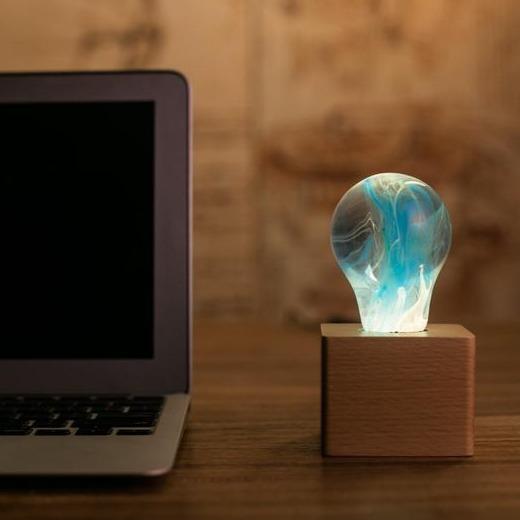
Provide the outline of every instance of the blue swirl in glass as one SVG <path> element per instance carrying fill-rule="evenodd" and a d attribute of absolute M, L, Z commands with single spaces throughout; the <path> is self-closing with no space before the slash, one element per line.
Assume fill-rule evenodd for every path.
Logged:
<path fill-rule="evenodd" d="M 419 179 L 399 173 L 381 173 L 366 178 L 347 191 L 338 204 L 333 214 L 331 226 L 331 245 L 338 264 L 354 290 L 359 309 L 363 329 L 368 332 L 418 332 L 426 329 L 432 293 L 436 280 L 450 250 L 452 230 L 449 214 L 443 201 L 431 187 Z"/>

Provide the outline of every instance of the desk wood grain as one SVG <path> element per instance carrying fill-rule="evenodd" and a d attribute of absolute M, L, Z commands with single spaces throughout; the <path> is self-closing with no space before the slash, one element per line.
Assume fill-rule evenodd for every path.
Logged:
<path fill-rule="evenodd" d="M 485 327 L 468 324 L 477 335 L 477 408 L 475 457 L 471 459 L 414 460 L 400 459 L 323 459 L 320 454 L 320 327 L 311 330 L 255 324 L 232 325 L 201 323 L 195 327 L 194 399 L 188 425 L 175 470 L 166 477 L 154 480 L 90 479 L 0 479 L 0 516 L 1 520 L 50 519 L 177 519 L 336 518 L 405 519 L 469 518 L 520 519 L 520 326 Z"/>

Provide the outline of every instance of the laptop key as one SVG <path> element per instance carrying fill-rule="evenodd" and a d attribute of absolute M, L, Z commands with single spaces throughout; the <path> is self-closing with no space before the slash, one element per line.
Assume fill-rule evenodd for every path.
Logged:
<path fill-rule="evenodd" d="M 55 414 L 51 413 L 45 413 L 43 410 L 42 412 L 36 413 L 27 413 L 23 412 L 18 416 L 20 420 L 52 420 L 55 416 Z"/>
<path fill-rule="evenodd" d="M 39 429 L 35 430 L 35 435 L 40 436 L 63 436 L 70 435 L 71 431 L 67 429 Z"/>
<path fill-rule="evenodd" d="M 0 436 L 21 436 L 28 435 L 30 434 L 32 430 L 30 429 L 0 429 Z"/>
<path fill-rule="evenodd" d="M 114 430 L 110 427 L 83 427 L 78 429 L 74 435 L 83 436 L 92 435 L 101 436 L 105 436 L 110 435 Z"/>
<path fill-rule="evenodd" d="M 153 433 L 153 429 L 120 429 L 117 431 L 117 435 L 125 435 L 129 436 L 134 435 L 149 435 Z"/>
<path fill-rule="evenodd" d="M 159 413 L 145 413 L 141 412 L 137 413 L 127 412 L 120 412 L 118 413 L 98 413 L 94 420 L 112 420 L 116 421 L 121 419 L 125 420 L 129 419 L 140 420 L 145 420 L 156 419 L 159 415 Z"/>
<path fill-rule="evenodd" d="M 11 420 L 7 421 L 2 421 L 0 424 L 0 429 L 2 430 L 23 429 L 30 428 L 30 422 L 28 421 L 16 420 Z"/>
<path fill-rule="evenodd" d="M 152 427 L 155 425 L 155 421 L 141 420 L 112 420 L 108 421 L 101 421 L 97 422 L 97 424 L 114 427 L 121 427 L 136 428 L 143 427 L 147 428 L 148 427 Z"/>
<path fill-rule="evenodd" d="M 20 416 L 20 412 L 16 411 L 17 412 L 8 412 L 4 413 L 0 412 L 0 422 L 2 422 L 6 420 L 11 420 L 9 419 L 15 418 Z"/>
<path fill-rule="evenodd" d="M 127 406 L 128 406 L 130 410 L 150 410 L 157 411 L 161 409 L 161 405 L 156 403 L 135 403 L 129 402 Z"/>
<path fill-rule="evenodd" d="M 68 421 L 66 420 L 54 420 L 52 419 L 48 420 L 44 419 L 40 419 L 35 421 L 32 426 L 35 428 L 52 428 L 56 429 L 59 428 L 63 428 L 67 425 Z"/>

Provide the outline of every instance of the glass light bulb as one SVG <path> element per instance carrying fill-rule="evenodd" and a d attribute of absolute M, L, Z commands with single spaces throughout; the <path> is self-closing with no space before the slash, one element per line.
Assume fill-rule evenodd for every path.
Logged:
<path fill-rule="evenodd" d="M 397 173 L 382 173 L 368 177 L 354 186 L 343 195 L 334 212 L 331 225 L 331 245 L 338 264 L 354 290 L 364 330 L 372 332 L 416 332 L 426 330 L 433 286 L 450 250 L 452 230 L 448 211 L 438 194 L 428 185 L 417 178 Z"/>

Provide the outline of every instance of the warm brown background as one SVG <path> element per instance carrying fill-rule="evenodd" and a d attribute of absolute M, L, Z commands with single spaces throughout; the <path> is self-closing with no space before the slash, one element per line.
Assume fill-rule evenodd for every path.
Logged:
<path fill-rule="evenodd" d="M 0 70 L 175 68 L 185 72 L 193 84 L 195 136 L 194 196 L 195 266 L 195 305 L 198 316 L 241 319 L 254 316 L 312 322 L 335 317 L 357 319 L 352 294 L 334 264 L 328 245 L 328 223 L 331 211 L 343 192 L 362 176 L 382 171 L 403 171 L 431 182 L 448 204 L 455 229 L 453 250 L 440 279 L 432 307 L 432 319 L 456 321 L 465 319 L 514 320 L 520 311 L 520 87 L 520 2 L 513 0 L 169 0 L 0 0 Z"/>

